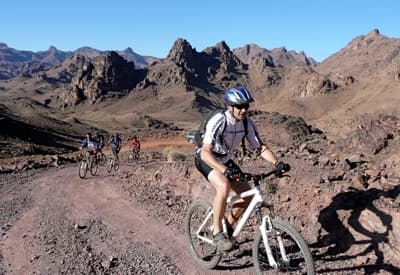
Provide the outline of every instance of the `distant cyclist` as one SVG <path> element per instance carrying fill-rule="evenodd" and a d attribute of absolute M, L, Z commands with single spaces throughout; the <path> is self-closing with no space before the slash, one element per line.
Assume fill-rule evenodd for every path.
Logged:
<path fill-rule="evenodd" d="M 140 152 L 140 147 L 141 145 L 139 140 L 137 136 L 135 135 L 131 143 L 129 148 L 138 152 Z"/>
<path fill-rule="evenodd" d="M 102 153 L 102 149 L 103 149 L 105 145 L 104 140 L 104 135 L 103 135 L 100 133 L 96 133 L 95 139 L 97 140 L 99 148 L 99 153 Z"/>
<path fill-rule="evenodd" d="M 138 159 L 139 157 L 140 149 L 141 145 L 139 140 L 136 134 L 133 138 L 133 139 L 129 147 L 132 151 L 132 156 L 133 154 L 135 160 L 135 158 Z"/>
<path fill-rule="evenodd" d="M 119 161 L 119 157 L 118 155 L 120 151 L 122 143 L 122 141 L 119 134 L 118 132 L 115 136 L 113 134 L 111 137 L 111 141 L 110 139 L 112 152 L 115 157 L 117 161 Z"/>
<path fill-rule="evenodd" d="M 97 156 L 97 153 L 99 149 L 99 145 L 97 140 L 94 138 L 90 132 L 89 131 L 86 135 L 86 136 L 82 141 L 80 148 L 80 150 L 87 148 L 87 151 L 95 156 Z"/>

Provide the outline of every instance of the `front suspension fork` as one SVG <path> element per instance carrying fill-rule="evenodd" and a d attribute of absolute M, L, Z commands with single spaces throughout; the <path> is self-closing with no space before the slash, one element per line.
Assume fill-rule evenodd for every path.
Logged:
<path fill-rule="evenodd" d="M 262 219 L 261 225 L 260 226 L 260 230 L 262 237 L 262 238 L 266 252 L 268 261 L 270 266 L 277 269 L 278 265 L 273 256 L 271 248 L 269 244 L 267 233 L 270 233 L 272 228 L 272 224 L 270 220 L 269 216 L 264 216 Z M 267 222 L 268 224 L 268 229 L 267 226 Z"/>

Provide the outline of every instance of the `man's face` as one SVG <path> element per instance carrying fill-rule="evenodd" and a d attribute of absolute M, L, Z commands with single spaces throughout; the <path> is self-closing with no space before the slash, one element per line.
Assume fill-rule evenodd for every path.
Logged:
<path fill-rule="evenodd" d="M 246 104 L 234 105 L 233 108 L 233 115 L 236 119 L 241 120 L 245 119 L 246 116 L 249 108 L 249 104 L 248 103 Z"/>

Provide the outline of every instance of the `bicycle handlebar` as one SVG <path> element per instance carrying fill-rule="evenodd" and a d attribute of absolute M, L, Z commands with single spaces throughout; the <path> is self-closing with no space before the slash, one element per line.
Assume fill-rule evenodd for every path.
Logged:
<path fill-rule="evenodd" d="M 257 174 L 247 173 L 246 172 L 242 174 L 242 176 L 246 181 L 252 180 L 256 183 L 263 179 L 264 179 L 271 176 L 271 175 L 275 175 L 277 177 L 282 177 L 284 172 L 286 172 L 290 170 L 290 166 L 287 170 L 280 170 L 274 169 L 271 171 L 270 172 Z"/>

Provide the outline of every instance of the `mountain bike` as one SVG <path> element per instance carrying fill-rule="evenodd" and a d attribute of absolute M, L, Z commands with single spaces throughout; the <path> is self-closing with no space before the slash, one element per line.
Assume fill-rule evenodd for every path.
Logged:
<path fill-rule="evenodd" d="M 140 158 L 140 153 L 139 149 L 132 149 L 129 155 L 128 156 L 128 162 L 130 163 L 134 162 L 138 162 Z"/>
<path fill-rule="evenodd" d="M 79 166 L 79 177 L 82 178 L 82 179 L 86 177 L 88 171 L 90 171 L 91 175 L 95 176 L 97 174 L 98 170 L 98 163 L 97 158 L 95 158 L 93 157 L 94 153 L 89 151 L 87 151 L 81 160 Z"/>
<path fill-rule="evenodd" d="M 264 202 L 264 194 L 260 187 L 260 183 L 265 179 L 277 173 L 277 170 L 266 173 L 256 174 L 244 173 L 242 178 L 254 184 L 253 188 L 245 192 L 232 196 L 227 199 L 227 205 L 230 206 L 236 201 L 242 198 L 253 196 L 249 205 L 238 221 L 236 226 L 232 234 L 233 239 L 237 238 L 241 232 L 244 226 L 254 212 L 258 222 L 256 234 L 252 246 L 252 256 L 253 264 L 257 274 L 264 274 L 272 271 L 281 273 L 300 274 L 315 274 L 313 259 L 309 248 L 304 239 L 292 225 L 278 217 L 274 211 L 273 205 Z M 223 255 L 217 248 L 213 241 L 213 210 L 211 204 L 203 200 L 196 200 L 190 206 L 187 211 L 185 219 L 185 235 L 189 248 L 191 254 L 197 262 L 207 268 L 211 269 L 217 266 Z M 224 233 L 228 234 L 226 218 L 222 222 Z"/>
<path fill-rule="evenodd" d="M 112 169 L 113 169 L 113 167 L 116 172 L 119 168 L 119 162 L 116 158 L 115 153 L 113 151 L 110 153 L 110 157 L 108 158 L 107 165 L 107 172 L 110 173 L 111 173 Z"/>

